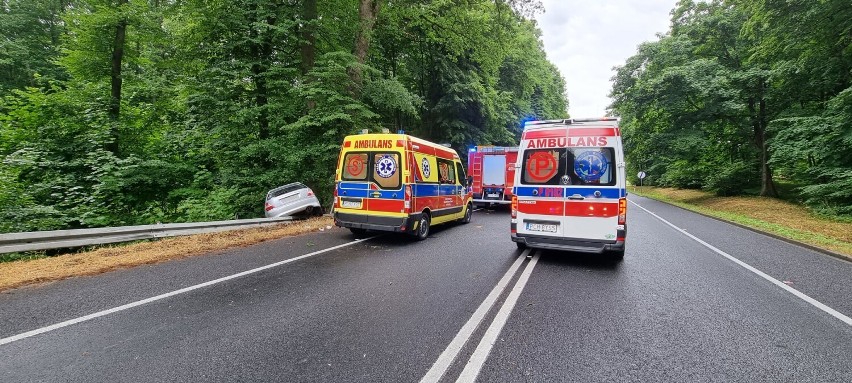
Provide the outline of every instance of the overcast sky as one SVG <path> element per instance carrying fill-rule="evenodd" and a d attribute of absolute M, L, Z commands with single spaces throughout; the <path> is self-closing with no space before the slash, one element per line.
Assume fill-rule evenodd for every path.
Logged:
<path fill-rule="evenodd" d="M 645 41 L 657 40 L 656 33 L 664 33 L 668 31 L 670 12 L 678 0 L 542 0 L 545 10 L 545 14 L 539 14 L 536 18 L 543 33 L 544 46 L 549 60 L 555 64 L 565 78 L 571 118 L 603 116 L 611 100 L 607 97 L 611 89 L 612 66 L 622 65 L 627 58 L 634 54 L 638 45 Z"/>

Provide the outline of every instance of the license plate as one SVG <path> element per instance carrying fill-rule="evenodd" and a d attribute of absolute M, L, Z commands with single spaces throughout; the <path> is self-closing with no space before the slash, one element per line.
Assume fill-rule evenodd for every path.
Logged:
<path fill-rule="evenodd" d="M 498 198 L 499 196 L 499 194 L 495 193 L 489 193 L 488 192 L 487 197 L 491 197 Z"/>
<path fill-rule="evenodd" d="M 360 209 L 361 207 L 361 202 L 359 201 L 349 201 L 343 200 L 341 203 L 341 207 L 344 208 Z"/>
<path fill-rule="evenodd" d="M 530 223 L 526 223 L 526 227 L 528 231 L 534 231 L 543 232 L 556 233 L 559 225 L 553 224 Z"/>

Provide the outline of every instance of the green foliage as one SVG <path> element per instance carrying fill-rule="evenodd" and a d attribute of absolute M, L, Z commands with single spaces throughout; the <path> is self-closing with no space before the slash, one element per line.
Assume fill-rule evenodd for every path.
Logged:
<path fill-rule="evenodd" d="M 773 176 L 800 186 L 797 191 L 809 206 L 830 214 L 851 214 L 850 173 L 852 169 L 848 149 L 852 139 L 850 98 L 852 82 L 852 40 L 848 32 L 852 26 L 852 11 L 844 1 L 717 0 L 706 2 L 681 0 L 672 11 L 672 28 L 659 41 L 645 43 L 616 72 L 612 94 L 614 111 L 621 116 L 629 171 L 645 170 L 649 175 L 646 183 L 680 187 L 703 188 L 724 196 L 747 193 L 757 189 L 768 196 L 774 193 Z"/>
<path fill-rule="evenodd" d="M 65 72 L 53 61 L 58 57 L 60 48 L 58 41 L 65 31 L 65 25 L 61 19 L 61 13 L 67 1 L 61 0 L 6 0 L 0 8 L 0 43 L 0 97 L 7 95 L 11 90 L 43 85 L 45 79 L 65 79 Z"/>
<path fill-rule="evenodd" d="M 707 190 L 714 192 L 717 196 L 731 196 L 741 194 L 745 189 L 759 185 L 759 173 L 755 164 L 749 163 L 742 161 L 737 161 L 719 169 L 714 173 L 707 176 L 702 187 Z"/>
<path fill-rule="evenodd" d="M 343 136 L 363 130 L 401 129 L 418 136 L 464 149 L 469 144 L 515 144 L 522 118 L 566 118 L 565 83 L 555 66 L 546 60 L 536 23 L 528 18 L 540 9 L 539 1 L 418 1 L 382 2 L 365 62 L 355 58 L 353 37 L 361 31 L 357 0 L 317 1 L 317 18 L 305 11 L 310 1 L 272 2 L 261 0 L 210 1 L 84 0 L 8 0 L 0 10 L 0 29 L 7 38 L 0 42 L 0 226 L 1 232 L 256 217 L 263 216 L 263 198 L 267 190 L 296 180 L 311 186 L 326 205 L 331 201 L 335 162 Z M 117 69 L 121 69 L 120 103 L 114 103 Z M 116 46 L 119 25 L 126 25 L 123 45 Z M 112 54 L 122 49 L 121 61 Z M 315 42 L 306 37 L 312 30 Z"/>

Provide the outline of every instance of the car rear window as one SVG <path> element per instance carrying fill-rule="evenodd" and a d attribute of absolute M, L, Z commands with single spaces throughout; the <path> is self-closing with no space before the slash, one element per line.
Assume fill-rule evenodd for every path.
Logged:
<path fill-rule="evenodd" d="M 614 148 L 554 148 L 552 149 L 542 149 L 528 150 L 524 152 L 522 171 L 522 180 L 523 184 L 546 185 L 586 185 L 613 186 L 617 182 L 614 173 Z"/>
<path fill-rule="evenodd" d="M 267 200 L 275 197 L 295 191 L 307 187 L 300 183 L 292 183 L 269 191 L 266 198 Z"/>

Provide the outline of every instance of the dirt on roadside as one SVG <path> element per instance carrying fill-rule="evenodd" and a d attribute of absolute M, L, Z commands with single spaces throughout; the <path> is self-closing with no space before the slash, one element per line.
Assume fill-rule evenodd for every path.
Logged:
<path fill-rule="evenodd" d="M 752 196 L 719 197 L 705 191 L 668 188 L 645 187 L 635 190 L 631 186 L 630 191 L 637 194 L 681 205 L 699 212 L 735 222 L 777 235 L 842 254 L 852 260 L 852 223 L 837 219 L 831 219 L 813 214 L 806 207 L 778 199 Z"/>
<path fill-rule="evenodd" d="M 103 247 L 90 251 L 45 258 L 0 263 L 0 291 L 37 283 L 60 280 L 70 277 L 99 274 L 113 270 L 195 256 L 232 248 L 247 246 L 270 240 L 323 230 L 333 227 L 333 219 L 327 216 L 292 223 L 229 231 L 168 238 L 125 245 L 114 245 Z"/>

